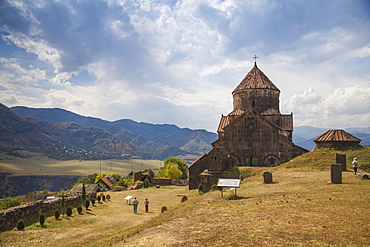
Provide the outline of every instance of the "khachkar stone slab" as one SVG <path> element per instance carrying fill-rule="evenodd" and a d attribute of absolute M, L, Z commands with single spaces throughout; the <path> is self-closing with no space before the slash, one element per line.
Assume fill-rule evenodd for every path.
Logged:
<path fill-rule="evenodd" d="M 346 171 L 347 170 L 346 167 L 346 154 L 344 153 L 336 153 L 336 163 L 340 163 L 342 166 L 342 171 Z"/>
<path fill-rule="evenodd" d="M 334 163 L 336 164 L 331 164 L 331 182 L 334 184 L 341 184 L 342 182 L 342 165 L 338 163 Z"/>
<path fill-rule="evenodd" d="M 268 171 L 264 171 L 263 173 L 264 183 L 270 184 L 268 183 L 273 183 L 272 174 L 272 173 Z"/>

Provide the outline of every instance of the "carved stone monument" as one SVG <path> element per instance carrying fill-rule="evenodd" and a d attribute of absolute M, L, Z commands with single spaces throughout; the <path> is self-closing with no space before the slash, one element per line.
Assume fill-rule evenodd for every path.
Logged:
<path fill-rule="evenodd" d="M 264 171 L 263 173 L 264 183 L 269 184 L 269 183 L 273 183 L 272 174 L 272 173 L 268 171 Z"/>
<path fill-rule="evenodd" d="M 334 184 L 341 184 L 342 182 L 342 165 L 338 163 L 334 163 L 336 164 L 331 164 L 331 182 Z"/>
<path fill-rule="evenodd" d="M 344 153 L 336 153 L 336 163 L 340 163 L 342 166 L 342 171 L 346 171 L 347 170 L 346 167 L 346 154 Z"/>

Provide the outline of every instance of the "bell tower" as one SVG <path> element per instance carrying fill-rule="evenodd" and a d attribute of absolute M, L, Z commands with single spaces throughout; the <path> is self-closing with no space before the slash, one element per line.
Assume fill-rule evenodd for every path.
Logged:
<path fill-rule="evenodd" d="M 239 109 L 244 111 L 251 107 L 261 113 L 266 111 L 272 108 L 280 112 L 279 107 L 279 101 L 280 91 L 261 70 L 257 66 L 256 60 L 255 65 L 248 73 L 245 77 L 235 89 L 232 93 L 233 97 L 233 109 L 235 110 Z M 258 58 L 255 55 L 254 59 Z"/>

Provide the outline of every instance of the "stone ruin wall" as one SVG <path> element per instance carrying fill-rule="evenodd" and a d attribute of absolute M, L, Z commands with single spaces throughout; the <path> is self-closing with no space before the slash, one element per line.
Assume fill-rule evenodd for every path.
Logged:
<path fill-rule="evenodd" d="M 61 209 L 61 198 L 57 198 L 49 201 L 44 201 L 40 200 L 26 204 L 21 205 L 4 210 L 0 211 L 0 230 L 5 230 L 14 228 L 19 220 L 23 220 L 27 226 L 36 222 L 37 222 L 41 213 L 47 215 L 54 215 L 54 211 L 57 209 Z M 69 206 L 74 208 L 81 204 L 81 199 L 79 195 L 74 196 L 65 198 L 65 207 Z"/>

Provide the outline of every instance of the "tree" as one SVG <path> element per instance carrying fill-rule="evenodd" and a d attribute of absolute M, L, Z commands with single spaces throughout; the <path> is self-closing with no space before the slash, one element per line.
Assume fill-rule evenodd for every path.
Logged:
<path fill-rule="evenodd" d="M 121 175 L 117 174 L 111 174 L 112 177 L 117 181 L 119 181 L 121 179 Z"/>
<path fill-rule="evenodd" d="M 170 164 L 177 164 L 178 168 L 182 173 L 181 179 L 187 179 L 188 177 L 188 164 L 183 160 L 177 157 L 173 157 L 166 159 L 164 162 L 164 166 L 160 168 L 160 175 L 164 177 L 163 173 L 166 169 L 166 165 L 167 166 Z"/>
<path fill-rule="evenodd" d="M 62 194 L 61 207 L 62 213 L 64 217 L 65 209 L 64 211 L 65 205 L 65 201 L 64 194 Z"/>
<path fill-rule="evenodd" d="M 86 200 L 86 191 L 85 184 L 82 185 L 81 201 L 81 202 L 83 206 Z"/>
<path fill-rule="evenodd" d="M 78 180 L 78 183 L 82 183 L 91 184 L 95 183 L 96 177 L 99 175 L 96 173 L 92 174 L 91 174 Z"/>
<path fill-rule="evenodd" d="M 144 183 L 144 188 L 148 188 L 150 186 L 150 182 L 148 178 L 145 178 Z"/>
<path fill-rule="evenodd" d="M 99 174 L 98 173 L 95 179 L 94 183 L 96 183 L 102 178 L 108 175 L 108 173 L 102 173 L 101 175 Z"/>
<path fill-rule="evenodd" d="M 173 163 L 167 163 L 169 164 L 165 165 L 165 168 L 163 172 L 163 176 L 168 178 L 175 179 L 181 179 L 182 177 L 182 172 L 179 168 L 177 164 Z"/>

